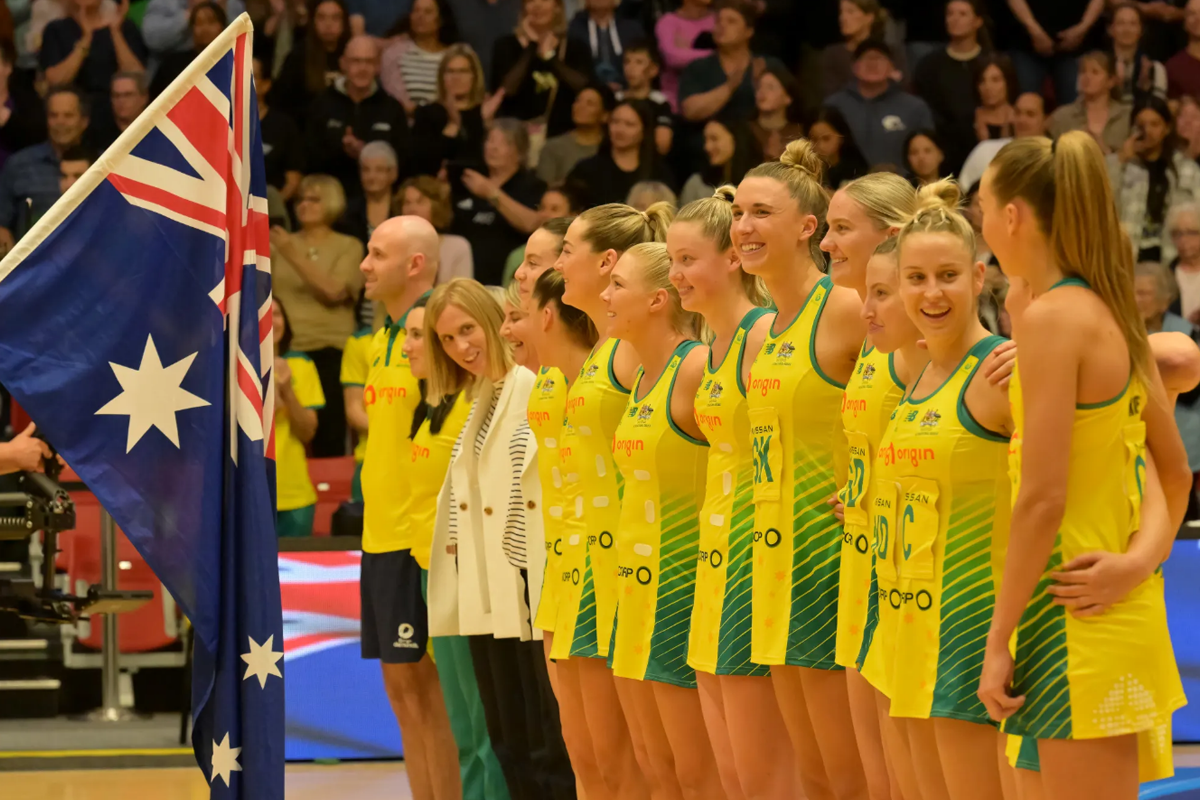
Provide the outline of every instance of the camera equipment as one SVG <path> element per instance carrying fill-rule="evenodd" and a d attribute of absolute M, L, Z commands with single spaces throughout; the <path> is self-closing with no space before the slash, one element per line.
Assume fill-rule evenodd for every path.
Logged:
<path fill-rule="evenodd" d="M 76 520 L 74 504 L 69 495 L 57 482 L 62 467 L 51 445 L 51 456 L 43 461 L 45 473 L 21 472 L 19 491 L 0 492 L 0 541 L 27 540 L 40 530 L 44 537 L 42 572 L 40 588 L 33 578 L 0 578 L 0 612 L 9 611 L 31 620 L 53 623 L 68 623 L 92 614 L 119 613 L 134 610 L 153 598 L 152 591 L 110 591 L 92 585 L 85 596 L 78 596 L 57 589 L 55 584 L 57 545 L 59 532 L 73 530 Z"/>

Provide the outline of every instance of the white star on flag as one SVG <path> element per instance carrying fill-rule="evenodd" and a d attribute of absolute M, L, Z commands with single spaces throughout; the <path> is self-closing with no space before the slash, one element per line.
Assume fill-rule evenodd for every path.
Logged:
<path fill-rule="evenodd" d="M 270 635 L 263 645 L 258 645 L 252 637 L 248 637 L 250 649 L 249 653 L 241 654 L 241 659 L 248 664 L 244 680 L 257 677 L 260 683 L 260 688 L 265 688 L 268 677 L 272 675 L 282 678 L 282 675 L 277 666 L 277 662 L 284 656 L 283 652 L 273 652 L 273 635 Z"/>
<path fill-rule="evenodd" d="M 136 369 L 109 362 L 123 390 L 112 400 L 97 411 L 95 415 L 125 415 L 129 417 L 127 454 L 152 427 L 158 428 L 179 449 L 179 441 L 176 415 L 178 411 L 211 405 L 207 401 L 181 388 L 181 384 L 197 354 L 194 353 L 167 367 L 163 367 L 152 337 L 148 336 L 140 366 Z"/>
<path fill-rule="evenodd" d="M 212 763 L 210 784 L 220 777 L 228 788 L 229 787 L 231 773 L 237 771 L 243 771 L 237 760 L 243 748 L 229 748 L 229 734 L 227 733 L 220 743 L 213 741 Z"/>

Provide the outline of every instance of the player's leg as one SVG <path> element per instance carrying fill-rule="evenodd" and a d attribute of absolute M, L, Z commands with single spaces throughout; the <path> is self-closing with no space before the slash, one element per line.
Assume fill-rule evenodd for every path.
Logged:
<path fill-rule="evenodd" d="M 587 721 L 579 675 L 579 663 L 588 659 L 574 658 L 557 661 L 554 665 L 554 678 L 557 683 L 557 693 L 564 738 L 580 790 L 580 796 L 585 795 L 590 800 L 616 800 L 616 796 L 609 788 L 601 771 Z"/>
<path fill-rule="evenodd" d="M 675 775 L 685 800 L 726 800 L 712 745 L 706 725 L 698 690 L 664 683 L 647 682 L 652 689 L 658 714 L 673 756 Z"/>
<path fill-rule="evenodd" d="M 892 784 L 879 721 L 874 687 L 855 669 L 849 667 L 845 672 L 853 728 L 871 800 L 892 800 Z"/>
<path fill-rule="evenodd" d="M 652 800 L 682 800 L 682 794 L 675 771 L 673 754 L 658 712 L 652 686 L 649 682 L 620 678 L 613 678 L 619 700 L 629 726 L 630 735 L 636 759 L 646 779 Z"/>
<path fill-rule="evenodd" d="M 803 690 L 813 729 L 819 745 L 822 762 L 833 794 L 839 800 L 868 800 L 867 782 L 855 735 L 850 709 L 845 671 L 800 668 Z"/>
<path fill-rule="evenodd" d="M 996 730 L 988 725 L 950 719 L 937 718 L 932 721 L 946 786 L 952 800 L 1004 800 L 998 760 L 996 754 Z"/>
<path fill-rule="evenodd" d="M 1071 800 L 1085 797 L 1089 800 L 1136 800 L 1139 786 L 1138 745 L 1136 734 L 1122 736 L 1085 740 L 1038 739 L 1038 745 L 1042 782 L 1047 800 Z"/>
<path fill-rule="evenodd" d="M 833 789 L 822 758 L 821 751 L 808 709 L 801 672 L 802 668 L 787 666 L 771 666 L 771 681 L 779 709 L 792 743 L 800 780 L 803 790 L 810 800 L 839 800 Z"/>
<path fill-rule="evenodd" d="M 747 800 L 790 800 L 798 796 L 796 760 L 790 738 L 778 705 L 770 677 L 759 677 L 723 675 L 718 677 L 724 703 L 724 712 L 741 792 Z"/>
<path fill-rule="evenodd" d="M 628 721 L 618 696 L 614 678 L 603 659 L 579 657 L 570 659 L 576 663 L 587 728 L 590 734 L 599 770 L 612 797 L 622 800 L 646 800 L 649 796 L 649 788 L 635 754 Z"/>
<path fill-rule="evenodd" d="M 945 783 L 936 736 L 932 722 L 926 719 L 902 719 L 899 723 L 908 743 L 921 800 L 950 800 L 949 791 Z"/>
<path fill-rule="evenodd" d="M 883 693 L 876 690 L 875 695 L 878 719 L 892 782 L 893 796 L 905 800 L 923 800 L 914 768 L 913 759 L 903 726 L 903 721 L 890 716 L 890 701 Z"/>
<path fill-rule="evenodd" d="M 721 783 L 728 800 L 747 800 L 739 781 L 727 719 L 720 677 L 697 670 L 696 674 L 701 708 Z"/>

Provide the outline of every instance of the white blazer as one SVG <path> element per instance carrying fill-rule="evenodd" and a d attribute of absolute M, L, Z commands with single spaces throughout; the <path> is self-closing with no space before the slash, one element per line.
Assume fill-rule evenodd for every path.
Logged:
<path fill-rule="evenodd" d="M 428 593 L 430 636 L 491 634 L 497 638 L 542 639 L 541 631 L 532 627 L 542 587 L 545 565 L 544 536 L 536 437 L 529 435 L 522 464 L 513 465 L 508 445 L 520 424 L 527 421 L 527 404 L 536 376 L 518 365 L 508 372 L 479 458 L 475 456 L 475 442 L 492 395 L 493 383 L 484 381 L 461 436 L 459 452 L 452 461 L 440 493 L 430 561 Z M 527 559 L 528 605 L 519 569 L 510 563 L 502 545 L 512 492 L 514 472 L 519 472 L 521 500 L 525 507 L 525 539 Z M 449 516 L 452 485 L 457 509 L 457 555 L 446 552 L 450 541 Z"/>

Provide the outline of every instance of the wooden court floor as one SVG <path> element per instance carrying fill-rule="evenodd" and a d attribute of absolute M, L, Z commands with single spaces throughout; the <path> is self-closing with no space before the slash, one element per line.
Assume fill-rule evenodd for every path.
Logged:
<path fill-rule="evenodd" d="M 158 800 L 208 800 L 209 792 L 203 774 L 196 768 L 144 769 L 35 772 L 0 772 L 0 798 L 35 798 L 39 800 L 130 800 L 137 797 Z M 398 762 L 381 763 L 349 763 L 329 765 L 303 764 L 288 765 L 286 772 L 286 800 L 412 800 L 403 764 Z"/>

